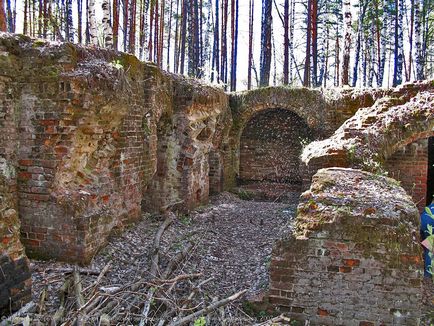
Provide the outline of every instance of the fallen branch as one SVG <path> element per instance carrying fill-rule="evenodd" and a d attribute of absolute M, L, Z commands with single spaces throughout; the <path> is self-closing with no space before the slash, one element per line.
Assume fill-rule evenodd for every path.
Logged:
<path fill-rule="evenodd" d="M 172 212 L 168 212 L 168 213 L 167 217 L 158 230 L 156 234 L 154 239 L 153 250 L 152 249 L 153 254 L 151 260 L 150 276 L 154 278 L 157 277 L 157 273 L 159 261 L 159 256 L 160 244 L 161 238 L 164 232 L 173 222 L 176 218 L 175 214 Z"/>
<path fill-rule="evenodd" d="M 172 326 L 180 326 L 188 323 L 192 321 L 201 316 L 206 315 L 222 306 L 226 305 L 236 300 L 247 292 L 247 290 L 243 290 L 227 298 L 214 302 L 208 306 L 179 320 L 174 322 L 169 325 Z"/>

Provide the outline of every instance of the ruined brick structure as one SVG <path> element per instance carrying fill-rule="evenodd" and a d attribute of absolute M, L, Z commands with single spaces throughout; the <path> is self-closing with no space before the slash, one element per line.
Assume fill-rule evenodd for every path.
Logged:
<path fill-rule="evenodd" d="M 415 201 L 423 200 L 427 189 L 427 141 L 423 140 L 432 135 L 432 111 L 427 110 L 430 106 L 431 84 L 427 82 L 393 90 L 312 90 L 301 88 L 272 87 L 228 95 L 218 88 L 201 84 L 197 81 L 164 72 L 152 64 L 140 62 L 133 56 L 112 51 L 67 44 L 53 44 L 17 35 L 0 34 L 0 164 L 2 193 L 0 235 L 2 246 L 1 268 L 15 277 L 7 277 L 1 282 L 0 307 L 16 309 L 30 297 L 29 265 L 23 248 L 30 257 L 51 258 L 86 264 L 105 243 L 111 231 L 139 219 L 143 211 L 159 212 L 169 209 L 187 211 L 207 202 L 209 194 L 233 188 L 241 182 L 262 181 L 294 183 L 309 187 L 312 177 L 320 168 L 334 166 L 359 167 L 368 162 L 366 170 L 377 173 L 380 165 L 399 179 Z M 372 129 L 384 130 L 382 142 L 364 136 L 372 124 L 374 115 L 384 114 L 388 128 L 373 124 Z M 276 246 L 274 261 L 286 256 L 285 250 L 293 250 L 282 243 Z M 298 160 L 304 147 L 310 140 L 324 141 L 326 146 L 309 145 L 304 151 L 303 161 Z M 286 307 L 279 300 L 286 297 L 284 292 L 273 292 L 276 307 Z M 380 159 L 364 149 L 365 145 L 382 154 Z M 408 257 L 417 257 L 419 252 L 409 245 Z M 404 212 L 414 219 L 415 210 L 406 206 Z M 400 103 L 402 110 L 391 113 L 384 108 L 395 108 Z M 270 165 L 265 157 L 281 155 Z M 380 220 L 387 224 L 388 217 L 401 226 L 399 221 L 387 215 Z M 278 287 L 272 271 L 273 290 L 284 291 Z M 397 187 L 392 190 L 404 198 L 403 190 Z M 374 221 L 357 218 L 361 225 Z M 316 248 L 316 244 L 305 243 L 308 248 Z M 403 122 L 408 130 L 398 130 Z M 407 265 L 399 267 L 406 273 Z M 362 162 L 359 157 L 370 159 Z M 405 227 L 414 228 L 415 223 Z"/>
<path fill-rule="evenodd" d="M 315 325 L 416 325 L 420 314 L 421 290 L 421 249 L 419 243 L 413 239 L 417 227 L 419 214 L 410 197 L 397 184 L 395 180 L 358 170 L 338 168 L 321 169 L 314 177 L 311 188 L 302 195 L 297 218 L 296 230 L 290 238 L 280 240 L 274 248 L 270 270 L 270 303 L 278 306 L 280 311 L 288 312 L 292 318 L 301 321 L 308 320 Z"/>

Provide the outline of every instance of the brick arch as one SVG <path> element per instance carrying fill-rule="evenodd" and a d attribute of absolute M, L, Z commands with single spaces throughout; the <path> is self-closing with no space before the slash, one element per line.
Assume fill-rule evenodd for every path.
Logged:
<path fill-rule="evenodd" d="M 430 89 L 420 92 L 403 102 L 396 104 L 396 102 L 403 100 L 392 97 L 379 100 L 372 107 L 360 109 L 355 116 L 347 120 L 330 138 L 309 144 L 303 151 L 302 158 L 306 176 L 304 183 L 306 188 L 310 183 L 311 176 L 320 168 L 333 167 L 343 167 L 360 168 L 367 171 L 377 172 L 382 170 L 384 162 L 398 150 L 415 141 L 434 135 L 434 91 Z"/>
<path fill-rule="evenodd" d="M 323 94 L 318 90 L 303 88 L 267 87 L 231 95 L 230 103 L 234 122 L 234 127 L 231 132 L 233 136 L 237 135 L 240 136 L 246 124 L 256 115 L 268 110 L 272 110 L 277 108 L 290 111 L 302 118 L 310 128 L 320 135 L 324 134 L 329 126 L 326 122 L 328 117 L 328 111 L 324 109 L 328 106 L 325 100 Z"/>
<path fill-rule="evenodd" d="M 333 119 L 330 115 L 329 105 L 326 101 L 321 91 L 304 88 L 268 87 L 230 95 L 230 104 L 233 124 L 229 134 L 231 153 L 231 170 L 228 174 L 232 179 L 239 174 L 240 162 L 240 144 L 241 136 L 247 124 L 259 114 L 277 109 L 289 111 L 299 117 L 310 128 L 313 138 L 322 138 L 333 130 L 333 126 L 331 126 Z"/>
<path fill-rule="evenodd" d="M 241 182 L 245 183 L 270 182 L 300 184 L 301 178 L 299 169 L 300 163 L 300 155 L 304 144 L 311 141 L 312 135 L 309 127 L 301 117 L 292 111 L 277 108 L 257 112 L 249 121 L 243 129 L 240 140 L 240 163 L 239 178 Z"/>

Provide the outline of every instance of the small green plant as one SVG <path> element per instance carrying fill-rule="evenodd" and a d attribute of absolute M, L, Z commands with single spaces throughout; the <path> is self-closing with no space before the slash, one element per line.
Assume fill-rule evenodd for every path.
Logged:
<path fill-rule="evenodd" d="M 124 68 L 120 60 L 114 60 L 109 64 L 113 67 L 119 70 L 121 69 L 125 69 Z"/>
<path fill-rule="evenodd" d="M 190 216 L 186 214 L 183 214 L 179 216 L 179 220 L 182 224 L 186 226 L 190 226 L 192 222 L 192 220 Z"/>
<path fill-rule="evenodd" d="M 252 193 L 248 191 L 243 189 L 239 189 L 237 194 L 240 199 L 245 200 L 252 200 L 253 198 L 253 197 Z"/>
<path fill-rule="evenodd" d="M 202 316 L 200 317 L 194 321 L 194 326 L 206 326 L 206 321 L 205 317 Z"/>

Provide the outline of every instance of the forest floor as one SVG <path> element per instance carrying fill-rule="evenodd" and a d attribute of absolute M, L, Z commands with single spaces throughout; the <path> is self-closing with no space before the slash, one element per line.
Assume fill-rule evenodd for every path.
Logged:
<path fill-rule="evenodd" d="M 245 298 L 256 296 L 268 287 L 268 270 L 273 242 L 284 234 L 291 232 L 298 200 L 298 195 L 292 195 L 293 201 L 282 203 L 250 201 L 242 200 L 232 193 L 223 193 L 211 199 L 209 205 L 199 208 L 187 215 L 181 215 L 167 228 L 161 239 L 161 260 L 164 265 L 174 258 L 174 253 L 181 251 L 189 241 L 193 246 L 187 257 L 177 269 L 177 275 L 201 273 L 200 280 L 208 280 L 200 288 L 196 300 L 202 307 L 246 289 Z M 99 287 L 107 290 L 121 288 L 129 283 L 135 282 L 149 271 L 151 253 L 155 235 L 162 222 L 161 217 L 149 216 L 121 234 L 110 238 L 107 246 L 97 254 L 88 268 L 92 270 L 102 270 L 110 261 L 112 266 L 100 283 Z M 64 270 L 73 266 L 63 263 L 32 261 L 34 302 L 38 302 L 43 289 L 47 289 L 47 297 L 45 309 L 45 316 L 52 316 L 59 306 L 58 292 L 65 279 Z M 248 315 L 239 300 L 207 316 L 214 322 L 206 324 L 225 325 L 249 325 L 260 321 L 261 317 Z M 180 293 L 184 292 L 184 299 L 171 297 L 179 307 L 191 291 L 192 282 L 188 281 L 185 285 L 178 284 L 176 291 Z M 122 314 L 120 309 L 116 312 L 125 318 L 121 324 L 136 324 L 140 314 Z M 82 276 L 83 289 L 94 283 L 97 276 Z M 149 313 L 150 319 L 161 320 L 162 312 L 156 307 Z"/>

